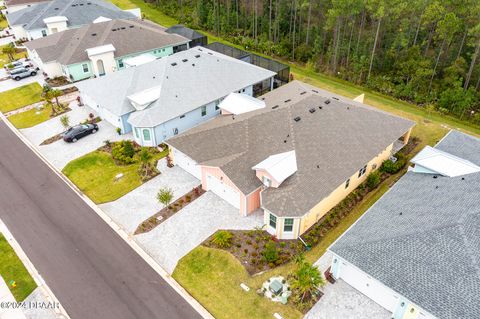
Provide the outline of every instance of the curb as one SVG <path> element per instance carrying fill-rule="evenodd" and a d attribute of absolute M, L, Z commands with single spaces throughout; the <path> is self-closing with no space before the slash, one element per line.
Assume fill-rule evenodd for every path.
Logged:
<path fill-rule="evenodd" d="M 6 118 L 0 111 L 0 118 L 17 136 L 28 147 L 59 177 L 92 209 L 136 252 L 149 265 L 181 296 L 204 318 L 209 319 L 215 319 L 212 315 L 195 299 L 169 274 L 143 249 L 135 241 L 132 236 L 127 233 L 122 227 L 115 222 L 92 201 L 85 195 L 64 175 L 45 158 L 28 139 L 21 134 Z"/>

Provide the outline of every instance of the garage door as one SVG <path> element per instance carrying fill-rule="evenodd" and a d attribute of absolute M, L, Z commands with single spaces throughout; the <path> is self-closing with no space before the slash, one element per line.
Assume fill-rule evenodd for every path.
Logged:
<path fill-rule="evenodd" d="M 398 296 L 395 296 L 392 290 L 386 287 L 376 280 L 354 266 L 341 261 L 342 262 L 341 266 L 340 277 L 350 285 L 386 309 L 392 312 L 395 310 L 398 300 Z"/>
<path fill-rule="evenodd" d="M 198 179 L 201 179 L 201 172 L 200 168 L 195 161 L 190 158 L 181 152 L 175 149 L 173 151 L 174 163 Z"/>
<path fill-rule="evenodd" d="M 207 189 L 210 190 L 229 203 L 233 206 L 239 209 L 240 207 L 240 194 L 235 190 L 230 187 L 215 177 L 211 175 L 207 175 Z"/>

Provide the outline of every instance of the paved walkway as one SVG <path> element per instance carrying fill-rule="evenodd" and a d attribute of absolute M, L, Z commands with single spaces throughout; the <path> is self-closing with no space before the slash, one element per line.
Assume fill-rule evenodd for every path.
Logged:
<path fill-rule="evenodd" d="M 13 110 L 9 112 L 4 113 L 5 116 L 8 117 L 15 114 L 22 113 L 24 112 L 44 105 L 44 104 L 43 100 L 39 102 L 25 106 L 21 108 Z M 71 104 L 71 102 L 75 101 L 79 93 L 77 92 L 73 92 L 61 96 L 58 98 L 60 103 L 60 104 L 65 103 Z M 53 104 L 57 103 L 56 102 L 55 99 L 52 100 Z"/>
<path fill-rule="evenodd" d="M 61 140 L 48 145 L 39 146 L 45 139 L 65 131 L 60 122 L 59 116 L 51 119 L 31 128 L 20 130 L 38 149 L 55 167 L 61 170 L 71 161 L 95 150 L 103 145 L 105 140 L 116 141 L 126 139 L 134 139 L 131 134 L 118 135 L 114 126 L 103 120 L 98 123 L 99 129 L 97 133 L 85 137 L 79 140 L 75 143 L 67 143 Z M 88 118 L 88 114 L 93 110 L 85 107 L 78 107 L 75 101 L 69 104 L 72 111 L 67 113 L 70 118 L 72 125 Z"/>
<path fill-rule="evenodd" d="M 172 168 L 169 168 L 164 165 L 165 160 L 161 160 L 158 166 L 161 174 L 149 181 L 117 200 L 106 204 L 99 205 L 99 207 L 109 215 L 113 220 L 119 224 L 129 233 L 133 233 L 141 222 L 161 210 L 165 206 L 157 202 L 156 195 L 159 189 L 163 187 L 168 187 L 172 189 L 174 194 L 174 198 L 172 202 L 179 198 L 200 184 L 200 181 L 176 165 Z"/>
<path fill-rule="evenodd" d="M 24 313 L 28 319 L 54 319 L 65 318 L 57 314 L 53 308 L 28 308 L 24 310 Z M 47 299 L 40 288 L 37 288 L 26 298 L 24 302 L 32 304 L 39 304 L 44 303 L 48 305 L 51 301 Z"/>
<path fill-rule="evenodd" d="M 17 309 L 12 307 L 0 307 L 0 318 L 4 318 L 6 319 L 10 318 L 15 319 L 26 319 L 26 317 L 23 313 L 21 309 Z M 0 303 L 14 303 L 15 299 L 4 280 L 0 275 Z"/>
<path fill-rule="evenodd" d="M 135 237 L 136 241 L 168 272 L 172 274 L 179 260 L 189 252 L 200 244 L 217 230 L 222 229 L 253 229 L 254 227 L 263 225 L 263 213 L 259 212 L 247 217 L 241 216 L 238 210 L 216 195 L 211 192 L 207 192 L 199 198 L 181 210 L 161 224 L 149 233 L 139 235 Z"/>

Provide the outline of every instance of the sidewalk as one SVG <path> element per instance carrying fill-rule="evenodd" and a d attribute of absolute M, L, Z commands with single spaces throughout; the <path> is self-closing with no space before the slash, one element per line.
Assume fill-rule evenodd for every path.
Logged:
<path fill-rule="evenodd" d="M 22 310 L 17 308 L 0 306 L 0 319 L 26 319 L 26 317 L 22 311 Z M 9 303 L 14 303 L 16 302 L 14 298 L 7 285 L 0 275 L 0 304 Z"/>

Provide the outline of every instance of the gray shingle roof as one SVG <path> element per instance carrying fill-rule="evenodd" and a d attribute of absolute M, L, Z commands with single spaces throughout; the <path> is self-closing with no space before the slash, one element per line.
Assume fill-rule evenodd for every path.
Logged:
<path fill-rule="evenodd" d="M 71 28 L 89 24 L 99 17 L 103 17 L 113 19 L 138 19 L 133 14 L 122 10 L 110 3 L 99 0 L 51 0 L 53 1 L 39 3 L 30 7 L 8 14 L 8 18 L 11 25 L 24 25 L 25 30 L 30 30 L 46 28 L 46 24 L 42 21 L 46 18 L 56 16 L 64 16 L 68 18 L 67 25 Z"/>
<path fill-rule="evenodd" d="M 143 65 L 129 68 L 95 79 L 79 82 L 77 86 L 79 90 L 95 100 L 98 104 L 117 115 L 122 115 L 135 110 L 128 100 L 127 96 L 155 87 L 161 87 L 160 98 L 143 111 L 136 111 L 130 115 L 129 122 L 138 127 L 153 127 L 221 98 L 232 92 L 272 77 L 275 73 L 247 63 L 215 52 L 204 48 L 195 47 Z"/>
<path fill-rule="evenodd" d="M 165 33 L 164 28 L 149 21 L 135 20 L 123 20 L 121 19 L 87 25 L 79 28 L 67 30 L 25 43 L 29 49 L 35 49 L 43 62 L 56 61 L 64 65 L 88 61 L 88 57 L 86 49 L 104 45 L 111 44 L 115 47 L 115 56 L 119 57 L 131 54 L 143 52 L 162 47 L 183 44 L 188 42 L 189 40 L 178 35 Z"/>
<path fill-rule="evenodd" d="M 373 206 L 365 214 L 357 223 L 329 248 L 332 251 L 439 318 L 478 318 L 478 308 L 480 301 L 480 173 L 476 173 L 452 178 L 408 172 Z M 457 156 L 463 157 L 475 163 L 480 163 L 480 139 L 453 130 L 436 147 Z"/>
<path fill-rule="evenodd" d="M 5 3 L 6 6 L 8 7 L 20 5 L 33 4 L 37 4 L 35 3 L 50 1 L 48 0 L 6 0 Z"/>
<path fill-rule="evenodd" d="M 244 194 L 249 194 L 262 184 L 251 168 L 269 156 L 292 150 L 296 151 L 298 172 L 285 180 L 279 188 L 268 188 L 262 192 L 262 206 L 280 216 L 294 217 L 302 216 L 351 176 L 405 133 L 413 126 L 413 122 L 385 113 L 298 81 L 294 81 L 262 96 L 267 105 L 265 109 L 239 115 L 234 119 L 230 116 L 223 116 L 198 126 L 167 141 L 171 145 L 201 164 L 219 166 Z M 302 119 L 298 122 L 293 121 L 298 115 Z M 328 98 L 332 101 L 327 105 L 323 102 Z M 316 109 L 315 113 L 308 112 L 311 107 Z"/>

